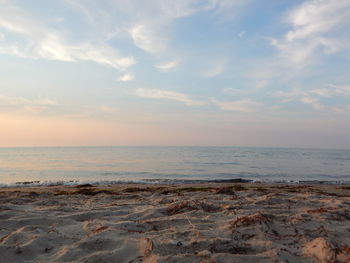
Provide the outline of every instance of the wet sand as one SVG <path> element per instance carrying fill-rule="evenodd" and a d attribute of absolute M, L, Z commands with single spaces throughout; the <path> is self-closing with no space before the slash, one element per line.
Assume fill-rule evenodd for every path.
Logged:
<path fill-rule="evenodd" d="M 151 185 L 69 186 L 4 188 L 0 189 L 0 262 L 149 262 L 272 262 L 350 262 L 350 187 L 342 185 L 296 185 L 247 183 L 243 184 Z"/>

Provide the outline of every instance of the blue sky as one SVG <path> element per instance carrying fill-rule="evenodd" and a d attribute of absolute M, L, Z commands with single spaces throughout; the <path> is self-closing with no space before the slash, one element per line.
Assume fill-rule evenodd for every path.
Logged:
<path fill-rule="evenodd" d="M 30 0 L 0 0 L 0 124 L 3 128 L 0 132 L 0 146 L 92 145 L 224 145 L 350 148 L 350 29 L 350 0 L 268 0 L 151 0 L 147 1 L 127 0 Z"/>

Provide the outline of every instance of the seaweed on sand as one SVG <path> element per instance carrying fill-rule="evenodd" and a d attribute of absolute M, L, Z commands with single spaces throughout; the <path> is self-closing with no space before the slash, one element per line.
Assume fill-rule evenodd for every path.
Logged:
<path fill-rule="evenodd" d="M 166 211 L 168 215 L 173 215 L 190 211 L 197 210 L 202 210 L 210 213 L 219 211 L 220 209 L 219 207 L 200 201 L 196 200 L 194 201 L 183 201 L 175 203 L 169 206 Z"/>
<path fill-rule="evenodd" d="M 158 187 L 128 187 L 123 190 L 123 192 L 129 193 L 140 192 L 158 192 L 162 191 L 167 188 L 166 187 L 158 186 L 160 187 L 156 186 Z"/>
<path fill-rule="evenodd" d="M 75 186 L 75 188 L 82 188 L 93 187 L 93 185 L 91 184 L 83 184 Z"/>
<path fill-rule="evenodd" d="M 182 188 L 168 189 L 169 193 L 175 193 L 192 192 L 206 192 L 211 191 L 214 189 L 211 187 L 180 187 Z"/>
<path fill-rule="evenodd" d="M 73 191 L 63 191 L 65 190 L 55 192 L 54 194 L 57 195 L 73 195 L 77 194 L 88 195 L 93 196 L 99 194 L 111 194 L 109 195 L 115 194 L 119 194 L 119 193 L 114 191 L 105 189 L 89 188 L 80 188 L 80 189 Z"/>
<path fill-rule="evenodd" d="M 88 188 L 83 188 L 73 192 L 73 194 L 77 194 L 90 195 L 95 195 L 104 193 L 105 194 L 118 194 L 117 192 L 109 190 L 104 189 L 100 189 L 92 188 L 94 189 Z"/>
<path fill-rule="evenodd" d="M 271 220 L 270 216 L 263 214 L 259 212 L 259 213 L 254 214 L 245 216 L 242 216 L 237 218 L 231 222 L 230 223 L 231 229 L 234 229 L 241 226 L 248 226 L 265 223 L 271 222 Z"/>
<path fill-rule="evenodd" d="M 237 195 L 234 193 L 240 191 L 244 191 L 248 190 L 247 188 L 242 186 L 243 185 L 234 185 L 232 186 L 227 186 L 216 189 L 216 194 L 220 194 Z"/>

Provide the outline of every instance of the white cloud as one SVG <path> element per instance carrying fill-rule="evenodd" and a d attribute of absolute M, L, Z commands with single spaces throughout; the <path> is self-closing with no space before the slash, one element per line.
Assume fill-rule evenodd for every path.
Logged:
<path fill-rule="evenodd" d="M 319 96 L 324 97 L 331 97 L 333 92 L 328 88 L 319 88 L 321 89 L 317 89 L 310 91 L 313 93 Z"/>
<path fill-rule="evenodd" d="M 286 103 L 294 100 L 298 100 L 303 96 L 307 96 L 308 94 L 308 93 L 299 89 L 295 88 L 294 89 L 287 91 L 279 91 L 274 93 L 273 96 L 278 97 L 279 97 L 283 98 L 282 103 Z"/>
<path fill-rule="evenodd" d="M 288 21 L 293 25 L 294 29 L 288 32 L 285 37 L 288 41 L 292 41 L 298 39 L 304 39 L 311 36 L 330 31 L 336 26 L 343 23 L 348 18 L 350 14 L 348 9 L 350 5 L 348 0 L 339 0 L 335 1 L 323 0 L 310 0 L 305 2 L 298 7 L 289 14 Z"/>
<path fill-rule="evenodd" d="M 140 88 L 136 90 L 136 95 L 140 97 L 152 99 L 163 99 L 176 101 L 184 103 L 189 106 L 195 106 L 204 105 L 208 103 L 201 100 L 196 100 L 192 99 L 189 95 L 172 91 L 163 90 L 157 89 L 148 89 Z M 209 99 L 209 102 L 217 106 L 221 109 L 227 111 L 234 111 L 250 113 L 252 112 L 256 112 L 262 109 L 264 105 L 262 103 L 249 99 L 240 100 L 236 101 L 218 101 L 214 99 Z"/>
<path fill-rule="evenodd" d="M 163 90 L 157 89 L 148 89 L 140 88 L 136 90 L 136 95 L 140 97 L 148 98 L 153 99 L 164 99 L 176 101 L 184 103 L 189 106 L 194 106 L 201 105 L 205 104 L 205 102 L 197 100 L 192 99 L 189 95 L 172 91 Z"/>
<path fill-rule="evenodd" d="M 125 82 L 130 81 L 134 79 L 134 75 L 130 73 L 127 73 L 122 75 L 117 79 L 120 81 Z"/>
<path fill-rule="evenodd" d="M 59 32 L 46 27 L 37 19 L 33 17 L 28 13 L 20 9 L 9 4 L 4 4 L 0 6 L 0 27 L 9 32 L 24 39 L 24 41 L 10 41 L 0 44 L 0 53 L 4 53 L 26 58 L 40 58 L 52 60 L 69 61 L 93 61 L 97 63 L 109 66 L 119 70 L 123 70 L 135 64 L 135 59 L 131 57 L 121 57 L 116 50 L 110 46 L 102 42 L 95 42 L 86 41 L 75 43 L 69 41 Z"/>
<path fill-rule="evenodd" d="M 262 109 L 263 105 L 262 103 L 249 99 L 243 99 L 245 100 L 231 101 L 215 101 L 215 104 L 220 108 L 223 110 L 228 111 L 233 111 L 244 112 L 249 113 L 256 112 Z"/>
<path fill-rule="evenodd" d="M 313 90 L 311 92 L 319 96 L 324 97 L 341 96 L 346 97 L 350 97 L 350 86 L 345 86 L 329 84 L 327 87 Z"/>
<path fill-rule="evenodd" d="M 116 46 L 117 40 L 133 42 L 135 46 L 154 55 L 159 59 L 169 58 L 179 53 L 176 46 L 171 43 L 174 37 L 173 30 L 169 29 L 175 20 L 203 12 L 210 12 L 215 15 L 211 19 L 219 19 L 221 12 L 233 13 L 229 10 L 237 9 L 246 1 L 238 0 L 179 0 L 175 1 L 153 0 L 149 1 L 129 0 L 102 0 L 97 2 L 92 0 L 65 0 L 59 1 L 64 9 L 71 8 L 69 12 L 73 11 L 76 16 L 73 20 L 70 16 L 65 17 L 64 12 L 50 13 L 50 16 L 45 12 L 36 9 L 35 16 L 30 9 L 30 5 L 22 8 L 20 2 L 16 3 L 12 1 L 2 1 L 0 7 L 0 29 L 6 29 L 6 41 L 0 43 L 0 52 L 24 58 L 45 59 L 64 61 L 91 61 L 112 67 L 123 72 L 136 63 L 136 59 L 128 54 L 122 53 Z M 219 65 L 208 71 L 208 77 L 219 75 L 224 71 L 223 66 Z M 159 71 L 169 71 L 176 68 L 174 61 L 173 64 L 159 65 Z"/>
<path fill-rule="evenodd" d="M 148 52 L 153 53 L 161 53 L 165 52 L 166 48 L 166 43 L 165 39 L 161 37 L 157 34 L 154 32 L 154 28 L 151 27 L 143 24 L 139 24 L 134 26 L 129 30 L 129 32 L 136 46 Z"/>
<path fill-rule="evenodd" d="M 280 101 L 283 103 L 288 103 L 292 101 L 297 101 L 305 104 L 310 105 L 316 110 L 320 110 L 326 108 L 321 103 L 319 97 L 315 96 L 314 92 L 312 91 L 306 91 L 298 89 L 297 90 L 296 88 L 289 91 L 280 91 L 275 93 L 274 96 L 284 98 Z"/>
<path fill-rule="evenodd" d="M 282 39 L 273 39 L 271 43 L 279 49 L 283 58 L 292 63 L 301 66 L 314 62 L 320 54 L 329 54 L 345 50 L 350 50 L 350 37 L 348 28 L 350 25 L 350 1 L 346 0 L 328 1 L 330 0 L 310 0 L 303 3 L 289 13 L 286 20 L 293 28 L 287 32 Z"/>
<path fill-rule="evenodd" d="M 302 97 L 301 99 L 300 97 L 300 102 L 301 102 L 305 104 L 311 105 L 314 109 L 319 110 L 324 109 L 324 105 L 321 104 L 319 99 L 314 97 Z"/>
<path fill-rule="evenodd" d="M 307 90 L 303 90 L 295 88 L 289 91 L 279 91 L 273 94 L 274 97 L 278 97 L 282 98 L 281 103 L 287 103 L 293 101 L 298 101 L 312 106 L 314 109 L 319 110 L 325 109 L 326 107 L 322 102 L 323 99 L 328 98 L 339 96 L 344 97 L 350 97 L 350 86 L 344 85 L 336 85 L 330 84 L 325 87 L 316 89 Z M 333 107 L 335 112 L 339 111 L 340 112 L 342 108 L 340 107 Z"/>
<path fill-rule="evenodd" d="M 178 61 L 169 61 L 171 62 L 167 62 L 162 64 L 156 65 L 156 67 L 159 71 L 164 72 L 169 72 L 174 70 L 179 66 L 180 62 Z"/>
<path fill-rule="evenodd" d="M 287 62 L 293 65 L 301 67 L 306 66 L 313 63 L 318 59 L 317 54 L 316 57 L 314 52 L 320 47 L 323 47 L 323 53 L 333 53 L 338 50 L 337 46 L 337 42 L 334 40 L 329 40 L 322 38 L 315 38 L 310 40 L 290 42 L 286 41 L 281 41 L 274 39 L 271 42 L 272 45 L 278 48 L 281 53 L 281 57 Z"/>
<path fill-rule="evenodd" d="M 210 69 L 206 71 L 204 71 L 202 75 L 205 77 L 210 78 L 218 76 L 224 73 L 224 70 L 225 72 L 227 62 L 225 60 L 221 60 L 213 63 L 213 65 L 211 65 Z"/>
<path fill-rule="evenodd" d="M 116 30 L 122 34 L 127 33 L 132 39 L 136 46 L 144 50 L 153 54 L 157 54 L 162 53 L 168 50 L 168 34 L 166 29 L 171 23 L 177 19 L 195 14 L 199 12 L 214 9 L 217 4 L 217 0 L 179 0 L 175 1 L 153 0 L 149 1 L 129 0 L 100 0 L 97 6 L 95 1 L 83 0 L 66 0 L 64 1 L 73 7 L 85 16 L 94 27 L 104 32 L 115 32 Z"/>

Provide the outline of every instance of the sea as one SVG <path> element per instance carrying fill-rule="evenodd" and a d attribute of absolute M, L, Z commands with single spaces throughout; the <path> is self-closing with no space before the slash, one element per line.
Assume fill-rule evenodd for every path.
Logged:
<path fill-rule="evenodd" d="M 0 187 L 17 186 L 56 185 L 71 185 L 87 183 L 101 184 L 140 183 L 150 184 L 167 183 L 219 182 L 235 182 L 243 181 L 286 183 L 317 183 L 346 184 L 350 183 L 350 150 L 324 149 L 267 148 L 239 147 L 183 147 L 173 146 L 169 147 L 147 146 L 138 147 L 134 146 L 118 146 L 114 147 L 32 147 L 0 148 Z"/>

